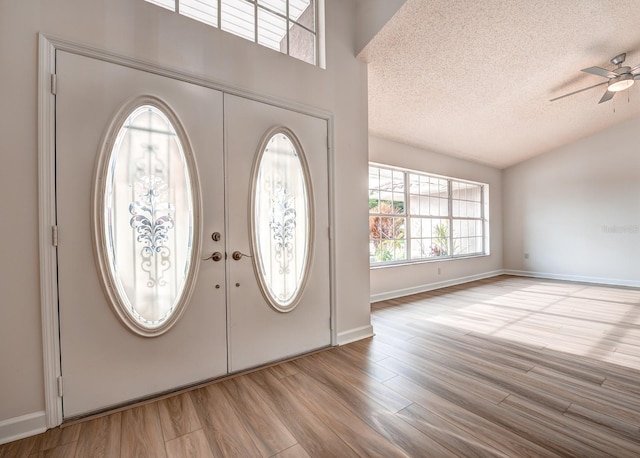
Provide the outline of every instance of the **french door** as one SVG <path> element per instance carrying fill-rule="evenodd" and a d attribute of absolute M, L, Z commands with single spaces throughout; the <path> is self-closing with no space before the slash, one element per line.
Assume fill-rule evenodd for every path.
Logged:
<path fill-rule="evenodd" d="M 56 51 L 56 191 L 58 239 L 58 274 L 61 368 L 63 380 L 63 417 L 68 419 L 330 345 L 330 306 L 326 121 L 225 93 L 206 87 L 67 52 Z M 278 174 L 279 194 L 264 184 Z M 284 156 L 287 165 L 280 174 Z"/>
<path fill-rule="evenodd" d="M 224 102 L 226 146 L 228 161 L 228 242 L 232 252 L 239 251 L 253 257 L 243 256 L 229 263 L 229 362 L 231 371 L 237 371 L 325 346 L 330 344 L 329 226 L 326 121 L 232 95 L 225 94 Z M 256 280 L 256 276 L 269 275 L 261 269 L 256 257 L 260 255 L 260 243 L 249 243 L 255 238 L 251 231 L 252 200 L 263 193 L 267 193 L 269 216 L 266 234 L 274 243 L 274 253 L 263 254 L 263 263 L 271 265 L 276 277 L 283 270 L 294 270 L 295 258 L 287 265 L 287 247 L 282 247 L 282 258 L 278 252 L 278 231 L 271 228 L 275 225 L 287 225 L 281 213 L 292 199 L 287 200 L 287 191 L 294 185 L 281 174 L 275 172 L 273 180 L 258 180 L 258 160 L 262 151 L 255 151 L 258 144 L 282 157 L 286 147 L 275 143 L 279 137 L 294 137 L 296 152 L 306 159 L 313 217 L 307 222 L 310 236 L 307 280 L 300 292 L 299 302 L 292 308 L 273 299 L 269 287 Z M 295 229 L 300 229 L 304 223 L 301 208 L 296 208 Z M 291 204 L 300 204 L 299 198 Z M 286 126 L 287 132 L 278 128 Z M 278 185 L 281 192 L 274 190 Z"/>

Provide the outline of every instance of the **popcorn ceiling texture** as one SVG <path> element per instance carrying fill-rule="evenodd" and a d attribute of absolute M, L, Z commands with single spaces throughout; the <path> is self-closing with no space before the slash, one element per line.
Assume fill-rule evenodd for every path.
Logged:
<path fill-rule="evenodd" d="M 554 102 L 548 99 L 602 82 L 606 79 L 579 71 L 592 65 L 612 69 L 609 59 L 622 52 L 627 52 L 626 65 L 633 67 L 640 64 L 640 1 L 636 0 L 476 0 L 408 0 L 358 56 L 368 63 L 369 83 L 369 130 L 372 135 L 501 168 L 505 168 L 636 116 L 640 115 L 640 80 L 629 90 L 617 94 L 612 101 L 598 105 L 606 85 Z"/>

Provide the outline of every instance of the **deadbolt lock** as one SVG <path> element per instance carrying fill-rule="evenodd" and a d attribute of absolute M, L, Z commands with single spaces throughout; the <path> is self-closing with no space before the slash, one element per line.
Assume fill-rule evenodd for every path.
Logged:
<path fill-rule="evenodd" d="M 213 232 L 211 236 L 212 240 L 218 242 L 216 241 L 220 241 L 221 237 L 221 236 L 220 232 Z"/>

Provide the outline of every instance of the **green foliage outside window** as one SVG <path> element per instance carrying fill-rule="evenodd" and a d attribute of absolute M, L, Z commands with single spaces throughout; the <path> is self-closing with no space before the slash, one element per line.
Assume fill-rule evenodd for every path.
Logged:
<path fill-rule="evenodd" d="M 404 202 L 395 202 L 396 205 L 392 205 L 391 201 L 378 201 L 376 198 L 369 201 L 371 213 L 385 214 L 390 216 L 370 216 L 369 221 L 369 228 L 371 244 L 370 250 L 371 250 L 370 256 L 377 262 L 383 262 L 397 259 L 396 250 L 401 252 L 401 259 L 405 258 L 404 254 L 405 248 L 405 219 L 402 217 L 393 217 L 394 214 L 401 214 L 404 209 Z M 402 204 L 402 211 L 399 210 L 397 204 Z M 374 203 L 373 207 L 371 207 L 372 200 Z"/>
<path fill-rule="evenodd" d="M 376 207 L 381 203 L 382 205 L 393 206 L 395 211 L 392 213 L 404 214 L 405 204 L 403 201 L 399 201 L 381 200 L 373 198 L 374 199 L 369 199 L 369 208 L 370 212 L 377 213 L 385 213 L 385 211 L 379 211 Z"/>
<path fill-rule="evenodd" d="M 434 257 L 441 256 L 449 256 L 449 226 L 443 223 L 437 225 L 433 227 L 433 243 L 430 248 L 430 252 L 429 255 Z M 457 252 L 457 245 L 454 239 L 453 246 L 453 253 Z"/>

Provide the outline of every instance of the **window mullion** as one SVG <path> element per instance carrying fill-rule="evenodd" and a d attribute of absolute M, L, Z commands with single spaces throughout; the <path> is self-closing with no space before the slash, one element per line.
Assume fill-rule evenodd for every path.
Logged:
<path fill-rule="evenodd" d="M 486 253 L 486 249 L 485 226 L 485 213 L 484 190 L 484 186 L 481 186 L 480 189 L 481 216 L 482 238 L 482 242 L 483 246 L 482 251 L 484 255 Z"/>
<path fill-rule="evenodd" d="M 448 202 L 449 234 L 449 248 L 450 252 L 449 257 L 453 257 L 454 253 L 453 234 L 453 207 L 452 200 L 453 202 L 452 189 L 452 180 L 447 180 L 448 186 Z"/>
<path fill-rule="evenodd" d="M 324 0 L 316 0 L 315 5 L 315 27 L 316 49 L 316 55 L 315 64 L 322 68 L 326 68 L 326 55 L 325 34 L 326 33 L 325 29 Z M 321 11 L 321 5 L 322 7 L 322 18 L 320 17 Z"/>
<path fill-rule="evenodd" d="M 222 0 L 217 0 L 218 5 L 217 16 L 218 29 L 221 30 L 222 30 L 221 23 L 221 16 L 222 4 Z"/>
<path fill-rule="evenodd" d="M 290 0 L 287 0 L 286 3 L 286 37 L 287 55 L 290 55 L 290 26 L 291 28 L 290 21 Z"/>
<path fill-rule="evenodd" d="M 258 4 L 257 0 L 253 0 L 254 8 L 254 43 L 258 43 L 259 32 L 258 15 Z"/>
<path fill-rule="evenodd" d="M 407 261 L 410 260 L 411 246 L 411 224 L 410 217 L 411 211 L 410 206 L 409 173 L 404 171 L 404 193 L 405 203 L 404 207 L 405 213 L 405 258 Z"/>

